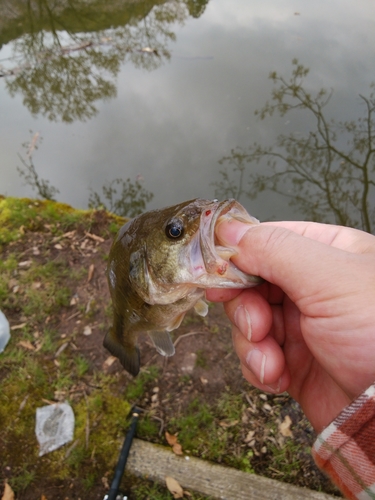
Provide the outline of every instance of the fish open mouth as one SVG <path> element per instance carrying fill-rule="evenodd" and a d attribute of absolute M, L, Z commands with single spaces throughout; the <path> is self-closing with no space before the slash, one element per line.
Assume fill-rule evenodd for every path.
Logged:
<path fill-rule="evenodd" d="M 232 286 L 249 286 L 257 284 L 263 281 L 259 277 L 247 275 L 238 269 L 230 260 L 236 253 L 235 249 L 218 245 L 215 235 L 215 229 L 217 224 L 224 218 L 238 220 L 247 224 L 252 225 L 259 224 L 258 220 L 248 214 L 243 206 L 233 199 L 229 199 L 221 202 L 215 201 L 204 210 L 201 215 L 200 228 L 200 246 L 203 259 L 207 273 L 223 278 L 223 284 L 220 286 L 228 286 L 227 280 L 233 282 Z"/>

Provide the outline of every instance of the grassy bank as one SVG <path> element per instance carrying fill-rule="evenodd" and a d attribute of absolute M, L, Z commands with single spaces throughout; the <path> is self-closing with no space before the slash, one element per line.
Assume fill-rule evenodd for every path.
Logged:
<path fill-rule="evenodd" d="M 219 306 L 211 306 L 208 317 L 202 318 L 190 313 L 174 336 L 179 338 L 175 357 L 166 360 L 157 354 L 145 337 L 140 339 L 142 367 L 140 375 L 134 380 L 102 346 L 102 340 L 111 323 L 111 307 L 105 275 L 105 268 L 112 237 L 125 220 L 103 211 L 80 211 L 59 203 L 25 199 L 0 198 L 0 307 L 11 324 L 11 340 L 0 357 L 0 485 L 6 480 L 21 500 L 102 499 L 109 486 L 128 424 L 128 413 L 134 403 L 144 410 L 136 434 L 142 439 L 166 445 L 165 431 L 178 439 L 183 454 L 195 456 L 284 481 L 332 493 L 334 489 L 314 467 L 309 449 L 315 436 L 295 403 L 285 394 L 273 397 L 253 389 L 242 379 L 237 360 L 232 350 L 229 324 Z M 73 441 L 55 451 L 39 457 L 39 449 L 35 434 L 35 412 L 38 407 L 65 400 L 72 406 L 75 417 L 75 429 Z M 123 485 L 130 500 L 173 498 L 163 485 L 157 485 L 125 475 Z M 192 492 L 186 498 L 206 500 Z"/>

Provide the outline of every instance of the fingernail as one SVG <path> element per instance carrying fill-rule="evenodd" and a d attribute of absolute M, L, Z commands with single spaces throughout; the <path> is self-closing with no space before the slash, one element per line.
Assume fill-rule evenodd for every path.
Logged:
<path fill-rule="evenodd" d="M 217 224 L 215 229 L 215 233 L 219 241 L 219 243 L 229 245 L 236 245 L 239 243 L 243 236 L 251 226 L 233 219 L 230 220 L 224 219 L 221 221 L 219 220 Z"/>
<path fill-rule="evenodd" d="M 280 391 L 282 379 L 282 377 L 281 376 L 276 384 L 274 384 L 266 385 L 266 387 L 270 389 L 270 391 L 277 393 L 281 392 Z"/>
<path fill-rule="evenodd" d="M 252 324 L 250 315 L 247 309 L 242 305 L 240 305 L 236 310 L 234 316 L 234 320 L 236 325 L 245 335 L 248 341 L 251 341 L 252 331 Z"/>
<path fill-rule="evenodd" d="M 266 358 L 265 354 L 258 349 L 253 349 L 247 354 L 246 358 L 246 362 L 249 368 L 255 376 L 257 376 L 262 384 L 264 383 L 264 379 L 266 362 Z"/>

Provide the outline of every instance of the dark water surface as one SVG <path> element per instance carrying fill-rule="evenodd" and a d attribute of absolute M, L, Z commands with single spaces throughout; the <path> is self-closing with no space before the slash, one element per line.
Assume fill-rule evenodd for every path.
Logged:
<path fill-rule="evenodd" d="M 267 0 L 199 0 L 107 2 L 101 1 L 38 1 L 7 1 L 0 1 L 0 156 L 0 193 L 15 196 L 32 196 L 36 194 L 16 170 L 32 162 L 39 176 L 58 189 L 57 199 L 77 207 L 87 208 L 90 193 L 102 193 L 102 186 L 119 177 L 154 195 L 146 208 L 160 207 L 194 197 L 235 196 L 256 216 L 262 220 L 275 218 L 328 220 L 360 227 L 373 232 L 375 222 L 374 121 L 371 83 L 375 81 L 375 10 L 372 0 L 318 0 L 314 2 Z M 278 108 L 263 108 L 268 100 L 272 106 L 272 89 L 278 89 Z M 38 149 L 22 148 L 33 136 Z M 253 112 L 263 109 L 265 116 L 263 120 Z M 327 94 L 318 95 L 320 88 L 327 88 Z M 276 71 L 274 83 L 268 76 Z"/>

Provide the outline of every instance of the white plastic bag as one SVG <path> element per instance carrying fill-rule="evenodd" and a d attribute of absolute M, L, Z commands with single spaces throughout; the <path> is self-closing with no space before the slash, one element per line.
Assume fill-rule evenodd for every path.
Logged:
<path fill-rule="evenodd" d="M 8 342 L 10 338 L 10 330 L 9 323 L 6 317 L 3 313 L 4 312 L 0 311 L 0 354 L 4 349 Z"/>
<path fill-rule="evenodd" d="M 66 403 L 59 403 L 37 408 L 36 412 L 36 425 L 35 430 L 37 439 L 40 445 L 39 457 L 40 456 L 57 449 L 73 439 L 74 431 L 74 414 L 70 405 Z"/>

